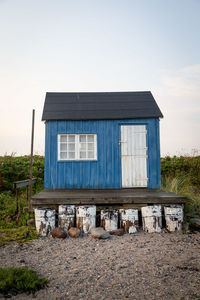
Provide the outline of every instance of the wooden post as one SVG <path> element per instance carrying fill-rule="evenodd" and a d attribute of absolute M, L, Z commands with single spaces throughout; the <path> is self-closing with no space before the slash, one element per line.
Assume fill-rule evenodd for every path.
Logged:
<path fill-rule="evenodd" d="M 16 187 L 16 213 L 20 212 L 19 211 L 18 197 L 18 191 Z"/>
<path fill-rule="evenodd" d="M 31 210 L 31 204 L 32 188 L 32 173 L 33 157 L 33 152 L 34 136 L 34 125 L 35 115 L 35 111 L 33 108 L 32 115 L 32 126 L 31 143 L 31 149 L 30 166 L 30 177 L 29 192 L 29 196 L 28 209 L 30 213 Z"/>

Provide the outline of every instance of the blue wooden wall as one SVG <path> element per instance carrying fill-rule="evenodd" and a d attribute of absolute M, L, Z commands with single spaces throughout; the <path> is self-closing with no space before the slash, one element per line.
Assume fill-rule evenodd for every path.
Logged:
<path fill-rule="evenodd" d="M 45 146 L 45 170 L 44 189 L 53 189 L 94 188 L 98 189 L 115 188 L 121 188 L 121 151 L 119 142 L 120 140 L 120 125 L 131 124 L 145 124 L 147 129 L 147 136 L 148 158 L 147 162 L 148 188 L 160 188 L 160 150 L 159 127 L 159 119 L 148 118 L 150 119 L 136 119 L 114 120 L 99 120 L 77 121 L 46 121 Z M 57 135 L 63 133 L 97 133 L 97 161 L 58 161 L 58 154 Z"/>

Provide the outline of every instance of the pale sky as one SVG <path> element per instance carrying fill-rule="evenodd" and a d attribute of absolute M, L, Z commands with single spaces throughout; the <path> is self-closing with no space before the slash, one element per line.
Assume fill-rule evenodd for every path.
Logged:
<path fill-rule="evenodd" d="M 200 153 L 200 0 L 60 0 L 0 0 L 0 155 L 15 153 L 19 155 L 30 154 L 32 108 L 36 109 L 34 154 L 44 154 L 44 124 L 41 120 L 44 101 L 46 92 L 83 92 L 126 91 L 151 90 L 164 116 L 160 122 L 161 154 L 167 155 L 193 154 L 194 149 Z"/>

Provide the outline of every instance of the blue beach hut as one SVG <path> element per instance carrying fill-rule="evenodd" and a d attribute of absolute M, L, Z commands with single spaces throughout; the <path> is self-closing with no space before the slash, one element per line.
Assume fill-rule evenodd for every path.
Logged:
<path fill-rule="evenodd" d="M 94 92 L 88 93 L 47 93 L 44 105 L 42 120 L 45 121 L 45 168 L 44 189 L 108 189 L 141 188 L 155 189 L 160 187 L 160 153 L 159 120 L 163 115 L 150 91 L 140 92 L 106 92 L 98 93 Z"/>

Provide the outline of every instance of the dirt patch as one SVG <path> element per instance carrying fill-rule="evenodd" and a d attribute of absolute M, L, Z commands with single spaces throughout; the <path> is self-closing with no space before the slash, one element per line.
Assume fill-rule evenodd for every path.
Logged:
<path fill-rule="evenodd" d="M 165 233 L 149 234 L 141 232 L 132 235 L 126 234 L 123 236 L 113 236 L 107 240 L 96 240 L 89 236 L 76 239 L 68 238 L 64 240 L 49 238 L 43 238 L 27 243 L 22 247 L 14 243 L 4 246 L 0 248 L 0 264 L 2 267 L 13 266 L 20 266 L 25 265 L 35 270 L 50 281 L 48 287 L 36 293 L 36 299 L 99 299 L 192 299 L 197 299 L 200 295 L 200 233 L 192 234 L 173 234 Z M 13 299 L 31 299 L 32 296 L 23 294 L 13 297 Z"/>

